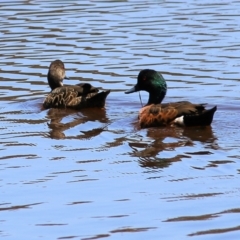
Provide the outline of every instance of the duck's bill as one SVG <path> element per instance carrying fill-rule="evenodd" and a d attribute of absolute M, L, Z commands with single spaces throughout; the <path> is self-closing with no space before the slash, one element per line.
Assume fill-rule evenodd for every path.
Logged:
<path fill-rule="evenodd" d="M 138 92 L 140 90 L 138 86 L 139 85 L 135 85 L 134 87 L 126 91 L 125 90 L 125 94 L 133 93 L 134 92 Z"/>

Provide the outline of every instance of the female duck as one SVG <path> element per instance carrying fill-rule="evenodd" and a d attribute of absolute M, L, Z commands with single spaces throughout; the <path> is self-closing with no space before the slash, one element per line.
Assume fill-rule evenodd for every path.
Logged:
<path fill-rule="evenodd" d="M 43 107 L 47 109 L 50 108 L 70 108 L 79 109 L 89 107 L 94 107 L 103 108 L 105 105 L 105 101 L 107 96 L 110 92 L 109 90 L 107 91 L 98 92 L 99 90 L 91 85 L 87 83 L 79 84 L 71 86 L 63 86 L 63 79 L 66 79 L 64 63 L 60 60 L 54 60 L 50 65 L 47 77 L 49 85 L 52 91 L 48 95 L 44 101 Z"/>
<path fill-rule="evenodd" d="M 165 80 L 162 75 L 154 70 L 146 69 L 139 72 L 137 83 L 134 87 L 124 93 L 128 94 L 142 90 L 149 92 L 149 97 L 147 105 L 140 110 L 139 115 L 139 121 L 141 128 L 142 128 L 171 125 L 173 124 L 183 126 L 204 126 L 211 125 L 213 118 L 215 112 L 217 108 L 216 106 L 208 110 L 205 109 L 205 104 L 193 104 L 189 102 L 185 101 L 177 102 L 173 103 L 161 104 L 161 103 L 165 96 L 167 91 L 167 85 Z"/>

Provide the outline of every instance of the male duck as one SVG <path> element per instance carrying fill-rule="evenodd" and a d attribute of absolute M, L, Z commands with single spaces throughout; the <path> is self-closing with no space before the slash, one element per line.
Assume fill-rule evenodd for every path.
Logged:
<path fill-rule="evenodd" d="M 70 85 L 66 86 L 63 85 L 63 79 L 68 79 L 65 74 L 65 70 L 64 63 L 60 60 L 54 60 L 50 65 L 47 77 L 49 85 L 52 91 L 48 95 L 44 101 L 43 106 L 45 109 L 52 108 L 70 108 L 79 109 L 89 107 L 94 107 L 103 108 L 105 105 L 105 101 L 107 96 L 110 92 L 110 90 L 98 93 L 99 90 L 88 83 L 79 84 L 71 86 Z"/>
<path fill-rule="evenodd" d="M 185 101 L 177 102 L 173 103 L 161 104 L 161 103 L 165 96 L 167 91 L 167 85 L 165 80 L 162 75 L 154 70 L 149 69 L 141 70 L 138 76 L 137 83 L 134 87 L 125 92 L 127 94 L 143 90 L 149 92 L 149 97 L 147 105 L 142 108 L 139 113 L 139 121 L 141 128 L 142 128 L 171 125 L 173 124 L 183 126 L 204 126 L 211 125 L 215 111 L 218 110 L 216 106 L 208 110 L 205 109 L 205 104 L 193 104 L 189 102 Z"/>

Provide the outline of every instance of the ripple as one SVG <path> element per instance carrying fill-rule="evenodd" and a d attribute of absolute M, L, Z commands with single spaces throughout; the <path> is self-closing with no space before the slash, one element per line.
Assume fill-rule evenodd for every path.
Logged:
<path fill-rule="evenodd" d="M 0 152 L 1 229 L 0 236 L 25 239 L 31 235 L 31 239 L 47 238 L 66 239 L 98 239 L 120 235 L 124 238 L 148 239 L 173 238 L 173 228 L 178 232 L 178 236 L 183 239 L 187 236 L 205 236 L 216 234 L 227 239 L 237 239 L 239 206 L 239 113 L 239 22 L 238 24 L 240 1 L 158 1 L 150 0 L 86 1 L 22 1 L 1 2 L 1 23 L 0 102 Z M 138 72 L 145 68 L 152 68 L 162 73 L 167 82 L 169 90 L 165 101 L 180 101 L 205 102 L 218 107 L 212 126 L 208 128 L 164 128 L 138 129 L 137 114 L 141 106 L 138 95 L 124 95 L 124 91 L 136 83 Z M 46 77 L 49 64 L 53 59 L 61 59 L 65 64 L 67 75 L 70 79 L 66 84 L 75 84 L 87 82 L 101 89 L 111 89 L 105 110 L 90 109 L 79 111 L 60 109 L 42 110 L 43 99 L 50 91 Z M 147 100 L 147 93 L 141 93 L 143 105 Z"/>

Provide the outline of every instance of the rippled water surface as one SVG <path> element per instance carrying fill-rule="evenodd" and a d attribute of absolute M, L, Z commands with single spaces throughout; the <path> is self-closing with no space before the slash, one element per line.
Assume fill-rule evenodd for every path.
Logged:
<path fill-rule="evenodd" d="M 240 52 L 240 1 L 215 0 L 191 1 L 118 0 L 92 1 L 20 1 L 1 1 L 0 6 L 0 49 L 0 174 L 0 237 L 4 239 L 80 239 L 85 240 L 106 238 L 111 239 L 240 239 L 240 183 L 240 152 L 239 92 Z M 205 102 L 218 107 L 212 126 L 208 128 L 154 128 L 139 130 L 137 123 L 137 113 L 141 106 L 138 94 L 125 95 L 124 91 L 135 84 L 138 73 L 143 68 L 151 68 L 162 72 L 168 83 L 167 101 L 188 100 L 194 102 Z M 51 109 L 43 111 L 42 103 L 49 90 L 46 76 L 50 62 L 56 59 L 64 61 L 70 85 L 81 81 L 88 82 L 102 89 L 111 89 L 105 109 L 76 111 Z M 146 102 L 148 94 L 142 93 L 142 101 Z"/>

